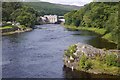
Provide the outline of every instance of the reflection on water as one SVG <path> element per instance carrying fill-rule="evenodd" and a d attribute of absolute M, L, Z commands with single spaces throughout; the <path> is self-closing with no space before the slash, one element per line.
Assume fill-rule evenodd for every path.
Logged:
<path fill-rule="evenodd" d="M 2 73 L 3 78 L 57 78 L 80 77 L 82 78 L 87 77 L 91 77 L 91 74 L 84 73 L 72 72 L 70 70 L 66 69 L 63 68 L 63 58 L 64 50 L 66 49 L 71 45 L 79 42 L 92 45 L 93 46 L 100 48 L 107 48 L 112 49 L 116 47 L 116 45 L 108 42 L 105 40 L 101 39 L 98 35 L 88 31 L 69 31 L 64 28 L 60 25 L 50 24 L 46 24 L 48 25 L 39 25 L 37 26 L 38 28 L 30 32 L 21 33 L 2 37 L 2 42 L 3 46 L 2 48 L 3 52 L 2 57 L 3 64 L 2 65 Z M 101 76 L 105 76 L 107 75 L 103 75 Z"/>
<path fill-rule="evenodd" d="M 95 47 L 100 48 L 112 49 L 116 49 L 116 44 L 107 42 L 105 39 L 101 39 L 100 37 L 93 37 L 93 38 L 87 41 L 87 43 Z M 103 43 L 105 44 L 100 44 Z"/>
<path fill-rule="evenodd" d="M 108 78 L 119 79 L 120 77 L 120 76 L 116 76 L 103 74 L 92 74 L 80 71 L 74 70 L 73 72 L 71 69 L 64 66 L 63 65 L 64 77 L 67 78 L 82 78 L 83 79 L 84 78 L 91 80 L 93 80 L 93 78 L 102 78 L 102 80 L 106 80 L 106 78 Z M 81 79 L 77 79 L 77 80 L 81 80 Z"/>

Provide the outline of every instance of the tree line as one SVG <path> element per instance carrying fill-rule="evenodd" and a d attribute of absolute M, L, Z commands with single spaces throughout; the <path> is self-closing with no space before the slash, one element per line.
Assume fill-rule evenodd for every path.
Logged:
<path fill-rule="evenodd" d="M 40 24 L 40 22 L 38 22 L 38 18 L 36 18 L 47 14 L 49 15 L 50 14 L 63 15 L 71 10 L 78 8 L 78 7 L 67 6 L 63 6 L 59 4 L 55 4 L 44 2 L 2 2 L 2 21 L 7 21 L 5 22 L 10 21 L 14 21 L 18 22 L 22 25 L 25 25 L 27 27 L 31 27 L 35 24 Z"/>
<path fill-rule="evenodd" d="M 34 8 L 26 6 L 19 2 L 3 2 L 2 5 L 2 21 L 7 21 L 5 22 L 10 21 L 14 21 L 18 22 L 22 25 L 25 25 L 27 27 L 31 27 L 35 24 L 37 19 L 36 19 L 38 15 L 38 13 Z"/>
<path fill-rule="evenodd" d="M 54 14 L 62 16 L 66 13 L 72 10 L 80 8 L 75 6 L 70 6 L 66 5 L 56 4 L 45 2 L 25 2 L 22 4 L 28 5 L 26 6 L 32 7 L 37 10 L 38 10 L 38 11 L 41 16 L 45 15 Z"/>
<path fill-rule="evenodd" d="M 117 48 L 120 49 L 120 25 L 119 27 L 120 22 L 119 19 L 120 21 L 120 16 L 119 12 L 120 10 L 120 6 L 119 2 L 92 2 L 88 4 L 83 7 L 79 10 L 74 10 L 64 15 L 65 20 L 66 20 L 65 24 L 68 25 L 72 25 L 78 27 L 83 27 L 104 28 L 106 31 L 105 35 L 106 34 L 110 34 L 110 39 L 118 44 Z"/>

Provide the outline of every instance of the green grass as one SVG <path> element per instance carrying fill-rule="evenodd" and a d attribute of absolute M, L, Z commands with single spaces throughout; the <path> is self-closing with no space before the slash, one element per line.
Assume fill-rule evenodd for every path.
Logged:
<path fill-rule="evenodd" d="M 107 33 L 109 34 L 106 34 L 102 37 L 106 39 L 111 39 L 112 36 L 111 33 Z"/>
<path fill-rule="evenodd" d="M 11 25 L 8 26 L 0 27 L 1 30 L 5 29 L 9 29 L 14 27 Z M 23 25 L 19 26 L 18 27 L 22 29 L 26 29 L 27 27 Z"/>
<path fill-rule="evenodd" d="M 65 27 L 66 28 L 73 31 L 80 30 L 91 31 L 96 33 L 103 36 L 102 37 L 102 38 L 108 40 L 108 41 L 116 44 L 116 42 L 114 40 L 113 42 L 112 35 L 111 33 L 107 33 L 106 35 L 106 30 L 103 28 L 99 29 L 101 28 L 97 28 L 89 27 L 91 28 L 87 27 L 79 27 L 68 25 L 64 25 Z"/>
<path fill-rule="evenodd" d="M 28 28 L 24 25 L 19 25 L 21 26 L 17 26 L 22 29 L 24 29 Z"/>
<path fill-rule="evenodd" d="M 78 30 L 86 30 L 94 32 L 98 34 L 103 35 L 105 34 L 106 30 L 102 28 L 101 29 L 97 28 L 93 28 L 83 27 L 78 27 Z"/>
<path fill-rule="evenodd" d="M 89 27 L 91 28 L 87 27 L 82 27 L 70 26 L 72 25 L 68 26 L 70 25 L 65 25 L 65 28 L 72 30 L 85 30 L 94 32 L 98 34 L 103 35 L 106 33 L 106 30 L 102 28 L 101 29 L 97 28 Z"/>
<path fill-rule="evenodd" d="M 93 70 L 98 71 L 102 73 L 108 73 L 118 75 L 119 74 L 120 76 L 120 71 L 119 73 L 120 67 L 112 66 L 107 66 L 107 64 L 103 64 L 103 62 L 96 60 L 92 60 L 93 67 L 92 65 Z"/>
<path fill-rule="evenodd" d="M 76 45 L 72 45 L 70 46 L 69 46 L 68 50 L 65 51 L 65 55 L 69 57 L 72 56 L 74 57 L 73 54 L 76 50 L 77 45 L 76 47 Z"/>
<path fill-rule="evenodd" d="M 13 27 L 11 26 L 3 26 L 5 27 L 0 27 L 1 30 L 5 29 L 9 29 Z"/>
<path fill-rule="evenodd" d="M 101 37 L 104 39 L 108 40 L 110 42 L 116 43 L 117 45 L 117 42 L 113 40 L 112 34 L 110 33 L 108 33 L 103 36 Z"/>
<path fill-rule="evenodd" d="M 120 75 L 120 71 L 119 73 L 120 67 L 114 66 L 109 66 L 101 61 L 97 60 L 93 59 L 95 60 L 91 59 L 93 60 L 89 59 L 91 60 L 88 59 L 87 61 L 90 61 L 91 66 L 92 67 L 87 70 L 85 68 L 81 68 L 81 65 L 79 65 L 77 69 L 80 70 L 92 73 L 102 73 L 116 75 Z M 80 62 L 79 61 L 79 63 L 80 63 Z"/>

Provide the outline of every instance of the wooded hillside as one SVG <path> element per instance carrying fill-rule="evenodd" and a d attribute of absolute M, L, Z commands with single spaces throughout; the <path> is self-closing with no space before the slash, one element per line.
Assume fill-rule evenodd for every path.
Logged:
<path fill-rule="evenodd" d="M 70 25 L 78 27 L 84 27 L 93 28 L 97 28 L 101 29 L 101 28 L 106 30 L 105 34 L 104 35 L 106 38 L 118 44 L 118 46 L 116 47 L 120 48 L 120 29 L 118 21 L 118 16 L 119 18 L 120 21 L 120 17 L 118 15 L 120 10 L 120 8 L 119 10 L 120 6 L 118 2 L 91 2 L 91 3 L 86 5 L 82 8 L 79 10 L 74 10 L 64 15 L 65 20 L 66 20 L 65 24 L 68 25 Z"/>

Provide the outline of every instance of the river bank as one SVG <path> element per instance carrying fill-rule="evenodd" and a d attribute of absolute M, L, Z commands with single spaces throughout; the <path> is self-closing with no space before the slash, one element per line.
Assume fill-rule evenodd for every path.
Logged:
<path fill-rule="evenodd" d="M 17 33 L 21 33 L 25 32 L 32 31 L 32 28 L 28 28 L 24 30 L 19 30 L 8 32 L 2 33 L 2 36 L 9 35 Z"/>
<path fill-rule="evenodd" d="M 83 30 L 95 32 L 97 34 L 101 35 L 101 38 L 108 40 L 110 42 L 117 44 L 117 42 L 115 42 L 112 40 L 111 33 L 107 33 L 106 35 L 106 30 L 102 28 L 101 29 L 97 28 L 93 28 L 85 27 L 79 27 L 68 25 L 64 25 L 64 27 L 70 30 L 76 31 L 77 30 Z"/>
<path fill-rule="evenodd" d="M 2 32 L 2 36 L 7 35 L 18 33 L 20 33 L 27 32 L 32 30 L 32 28 L 26 27 L 25 26 L 15 27 L 8 25 L 10 26 L 6 26 L 1 28 L 0 29 Z"/>
<path fill-rule="evenodd" d="M 119 73 L 120 67 L 120 58 L 119 60 L 120 55 L 119 55 L 120 53 L 116 52 L 112 52 L 108 50 L 100 49 L 94 47 L 86 44 L 78 43 L 74 45 L 72 45 L 65 51 L 64 58 L 64 65 L 67 67 L 72 69 L 72 70 L 76 69 L 74 70 L 82 71 L 90 73 L 99 74 L 103 74 L 116 75 L 120 76 L 120 71 Z"/>

